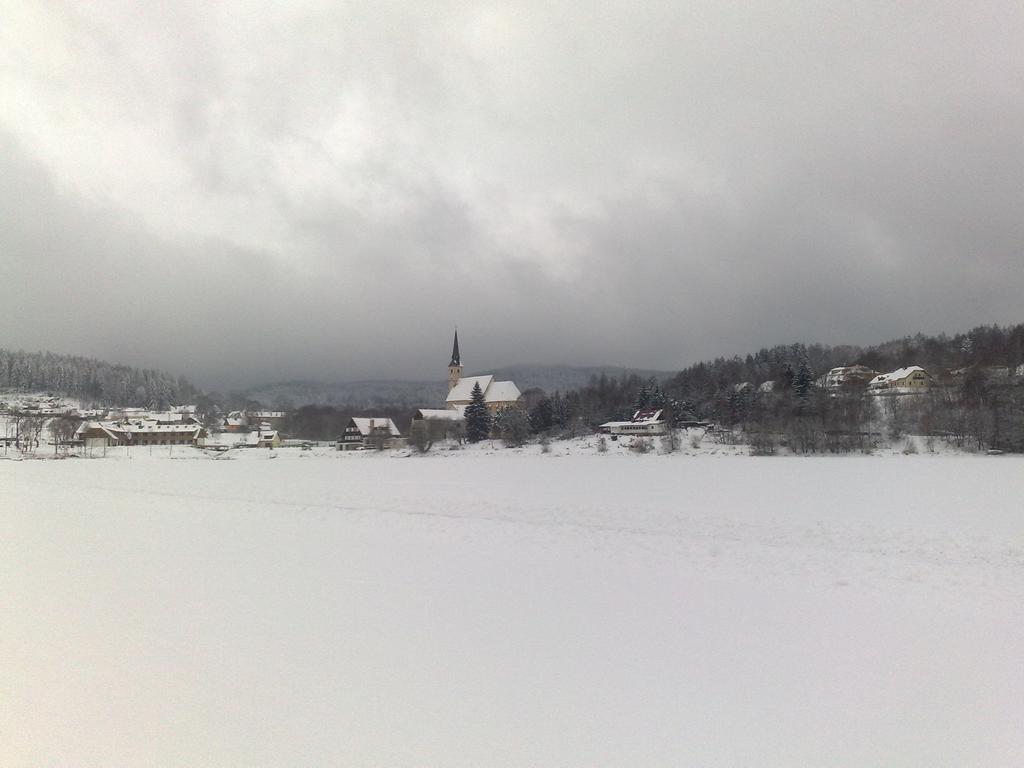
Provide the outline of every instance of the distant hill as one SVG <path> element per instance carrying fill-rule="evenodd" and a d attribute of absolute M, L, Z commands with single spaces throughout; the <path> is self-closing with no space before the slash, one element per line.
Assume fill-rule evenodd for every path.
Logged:
<path fill-rule="evenodd" d="M 630 368 L 615 366 L 590 366 L 580 367 L 560 366 L 520 365 L 501 368 L 488 372 L 494 374 L 498 380 L 513 380 L 521 391 L 538 387 L 549 393 L 578 389 L 587 385 L 592 377 L 599 376 L 603 373 L 610 378 L 619 378 L 625 375 L 636 375 L 646 379 L 653 376 L 660 381 L 675 374 L 677 372 Z"/>
<path fill-rule="evenodd" d="M 434 381 L 373 380 L 350 382 L 321 382 L 299 381 L 275 383 L 246 390 L 245 396 L 270 406 L 279 404 L 295 407 L 314 404 L 352 407 L 361 409 L 384 406 L 406 407 L 404 408 L 441 406 L 448 391 L 446 381 L 439 379 Z M 662 371 L 633 369 L 616 366 L 591 366 L 587 367 L 520 365 L 486 371 L 494 374 L 498 380 L 513 380 L 522 392 L 536 387 L 550 393 L 575 389 L 585 386 L 592 378 L 603 373 L 614 379 L 628 373 L 646 377 L 654 376 L 660 380 L 673 374 Z M 472 371 L 465 375 L 475 375 Z"/>
<path fill-rule="evenodd" d="M 192 401 L 200 392 L 188 380 L 157 370 L 136 368 L 91 358 L 43 352 L 30 352 L 0 348 L 0 389 L 16 392 L 47 392 L 55 394 L 74 396 L 84 403 L 97 403 L 139 406 L 178 404 Z"/>

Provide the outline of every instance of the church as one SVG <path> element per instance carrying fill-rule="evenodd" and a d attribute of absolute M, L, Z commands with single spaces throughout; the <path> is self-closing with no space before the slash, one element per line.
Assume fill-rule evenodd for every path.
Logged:
<path fill-rule="evenodd" d="M 468 377 L 462 377 L 463 368 L 460 356 L 457 330 L 455 333 L 452 356 L 448 366 L 448 394 L 445 408 L 462 413 L 471 400 L 471 395 L 475 384 L 479 383 L 488 409 L 493 414 L 507 407 L 514 407 L 520 404 L 521 393 L 513 381 L 495 381 L 491 374 Z"/>

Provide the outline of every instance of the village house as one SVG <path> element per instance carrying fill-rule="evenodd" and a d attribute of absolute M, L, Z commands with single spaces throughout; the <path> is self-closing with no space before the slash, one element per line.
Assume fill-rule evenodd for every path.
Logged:
<path fill-rule="evenodd" d="M 847 386 L 869 383 L 879 373 L 863 365 L 833 367 L 819 382 L 820 387 L 829 390 L 840 390 Z"/>
<path fill-rule="evenodd" d="M 205 434 L 203 427 L 197 423 L 161 424 L 155 421 L 140 421 L 102 422 L 83 422 L 76 431 L 75 438 L 86 448 L 104 448 L 118 446 L 175 446 L 196 445 Z"/>
<path fill-rule="evenodd" d="M 635 412 L 631 420 L 627 421 L 612 421 L 601 424 L 599 429 L 602 433 L 614 435 L 652 436 L 665 435 L 668 431 L 668 424 L 664 418 L 662 409 L 643 409 Z"/>
<path fill-rule="evenodd" d="M 262 428 L 239 432 L 221 432 L 208 435 L 198 442 L 200 447 L 218 450 L 225 450 L 239 448 L 277 448 L 281 446 L 282 442 L 279 432 L 275 430 Z"/>
<path fill-rule="evenodd" d="M 258 427 L 276 430 L 281 428 L 287 415 L 285 411 L 245 410 L 230 411 L 222 422 L 222 429 L 227 432 L 247 432 Z"/>
<path fill-rule="evenodd" d="M 921 366 L 911 366 L 898 369 L 892 372 L 878 375 L 871 379 L 868 384 L 868 392 L 872 394 L 922 394 L 928 391 L 932 384 L 932 378 Z"/>
<path fill-rule="evenodd" d="M 86 450 L 107 448 L 121 445 L 124 438 L 123 433 L 118 432 L 99 422 L 83 422 L 75 433 L 75 440 L 81 443 Z"/>
<path fill-rule="evenodd" d="M 123 426 L 123 430 L 128 437 L 128 442 L 133 445 L 195 445 L 198 438 L 205 434 L 202 426 L 196 423 L 162 424 L 156 422 L 147 421 L 135 423 L 130 423 Z"/>
<path fill-rule="evenodd" d="M 482 390 L 487 408 L 493 415 L 505 408 L 514 407 L 521 403 L 521 394 L 517 386 L 511 381 L 495 381 L 494 376 L 489 374 L 470 377 L 462 377 L 463 368 L 460 356 L 457 330 L 454 339 L 452 356 L 448 366 L 448 395 L 446 399 L 446 408 L 462 414 L 471 401 L 474 386 L 478 384 Z"/>
<path fill-rule="evenodd" d="M 464 417 L 460 411 L 445 409 L 418 409 L 412 418 L 409 428 L 409 436 L 413 435 L 414 430 L 418 424 L 427 424 L 430 430 L 429 434 L 438 439 L 461 439 L 464 435 Z"/>
<path fill-rule="evenodd" d="M 404 443 L 399 430 L 391 418 L 352 417 L 342 435 L 337 438 L 337 449 L 342 451 L 363 450 L 398 447 Z"/>

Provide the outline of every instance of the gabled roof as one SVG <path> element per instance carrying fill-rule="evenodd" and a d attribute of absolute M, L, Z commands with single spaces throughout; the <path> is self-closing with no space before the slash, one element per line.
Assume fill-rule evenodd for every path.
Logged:
<path fill-rule="evenodd" d="M 927 374 L 925 370 L 919 366 L 908 366 L 910 367 L 901 368 L 891 372 L 877 375 L 869 381 L 869 386 L 875 385 L 875 386 L 894 381 L 898 381 L 906 378 L 914 373 L 919 372 Z"/>
<path fill-rule="evenodd" d="M 493 375 L 478 376 L 461 378 L 446 398 L 446 402 L 451 403 L 467 402 L 471 400 L 474 384 L 479 383 L 484 395 L 485 402 L 491 403 L 498 402 L 514 402 L 520 398 L 521 394 L 517 386 L 511 381 L 493 381 Z"/>
<path fill-rule="evenodd" d="M 100 422 L 83 422 L 77 429 L 75 434 L 77 438 L 81 438 L 84 433 L 94 430 L 98 430 L 104 433 L 110 439 L 114 441 L 121 441 L 123 434 L 119 435 L 115 433 L 121 431 L 113 425 Z"/>
<path fill-rule="evenodd" d="M 496 382 L 492 382 L 485 392 L 485 401 L 490 402 L 513 402 L 519 399 L 521 394 L 517 386 L 511 381 L 500 381 Z"/>
<path fill-rule="evenodd" d="M 371 434 L 371 430 L 386 428 L 392 436 L 400 436 L 400 432 L 397 427 L 391 419 L 381 418 L 359 417 L 353 417 L 350 423 L 359 429 L 360 434 L 366 436 Z"/>
<path fill-rule="evenodd" d="M 472 392 L 475 384 L 479 383 L 486 397 L 487 390 L 493 380 L 493 375 L 484 375 L 484 376 L 462 377 L 449 393 L 445 402 L 454 402 L 467 401 L 471 400 Z"/>
<path fill-rule="evenodd" d="M 633 417 L 631 423 L 655 423 L 660 422 L 663 411 L 662 409 L 643 409 L 636 412 Z"/>

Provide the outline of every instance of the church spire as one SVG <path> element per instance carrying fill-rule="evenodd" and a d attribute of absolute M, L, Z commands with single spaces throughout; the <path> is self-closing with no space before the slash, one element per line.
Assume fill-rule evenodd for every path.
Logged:
<path fill-rule="evenodd" d="M 453 349 L 451 361 L 448 366 L 461 366 L 457 330 L 456 328 L 454 339 Z"/>
<path fill-rule="evenodd" d="M 448 366 L 448 389 L 450 393 L 457 385 L 462 375 L 463 368 L 461 363 L 458 340 L 457 330 L 456 328 L 451 361 Z"/>

